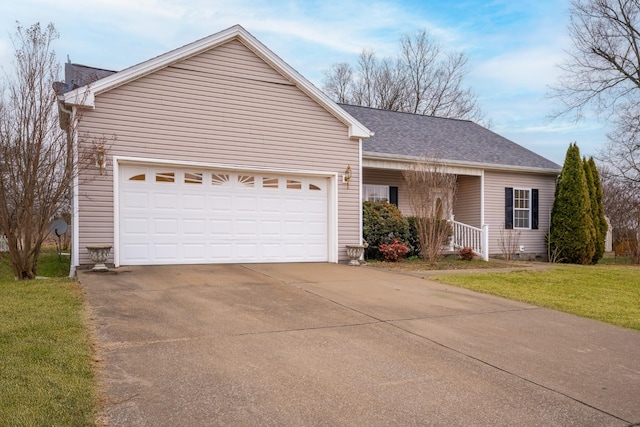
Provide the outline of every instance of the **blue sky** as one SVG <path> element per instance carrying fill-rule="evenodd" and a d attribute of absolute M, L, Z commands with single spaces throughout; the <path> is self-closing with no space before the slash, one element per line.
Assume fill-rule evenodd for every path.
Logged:
<path fill-rule="evenodd" d="M 471 72 L 468 81 L 478 95 L 480 104 L 493 125 L 492 130 L 560 164 L 570 143 L 577 142 L 583 155 L 596 155 L 606 140 L 605 124 L 592 119 L 577 124 L 565 119 L 549 120 L 555 103 L 547 97 L 549 85 L 554 84 L 560 71 L 556 66 L 565 59 L 570 43 L 567 33 L 568 0 L 466 0 L 448 2 L 427 0 L 344 0 L 340 1 L 262 0 L 23 0 L 5 3 L 0 21 L 0 65 L 9 69 L 13 50 L 10 38 L 18 21 L 23 25 L 54 23 L 61 35 L 53 47 L 62 63 L 69 56 L 72 62 L 109 69 L 120 70 L 239 23 L 313 83 L 321 88 L 323 71 L 336 62 L 354 63 L 363 48 L 373 48 L 379 56 L 394 56 L 401 35 L 425 29 L 442 40 L 448 49 L 464 51 L 468 55 Z"/>

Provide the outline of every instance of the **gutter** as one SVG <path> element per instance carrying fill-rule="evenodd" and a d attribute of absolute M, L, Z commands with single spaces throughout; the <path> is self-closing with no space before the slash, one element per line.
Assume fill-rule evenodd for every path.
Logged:
<path fill-rule="evenodd" d="M 561 168 L 547 168 L 526 166 L 510 165 L 506 165 L 487 163 L 464 161 L 441 159 L 435 159 L 447 166 L 468 167 L 486 170 L 517 172 L 539 173 L 546 174 L 557 175 L 561 173 Z M 426 160 L 422 157 L 372 152 L 362 152 L 362 159 L 372 160 L 393 161 L 404 163 L 424 162 Z"/>

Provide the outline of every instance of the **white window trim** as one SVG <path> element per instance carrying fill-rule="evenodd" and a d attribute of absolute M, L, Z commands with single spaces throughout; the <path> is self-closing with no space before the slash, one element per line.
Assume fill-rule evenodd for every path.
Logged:
<path fill-rule="evenodd" d="M 362 202 L 363 201 L 382 201 L 380 200 L 369 200 L 368 197 L 368 189 L 382 190 L 386 190 L 386 197 L 382 198 L 384 199 L 388 202 L 390 202 L 390 186 L 386 185 L 370 184 L 363 184 Z"/>
<path fill-rule="evenodd" d="M 513 229 L 526 230 L 531 230 L 532 222 L 532 188 L 515 188 L 514 186 L 513 191 L 512 197 L 513 201 L 512 216 Z M 528 203 L 529 207 L 527 209 L 521 208 L 516 208 L 516 191 L 528 191 Z M 516 211 L 528 211 L 528 227 L 517 227 L 516 216 Z"/>

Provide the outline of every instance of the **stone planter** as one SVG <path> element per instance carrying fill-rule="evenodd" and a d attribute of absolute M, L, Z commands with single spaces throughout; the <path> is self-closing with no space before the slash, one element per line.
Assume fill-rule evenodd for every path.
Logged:
<path fill-rule="evenodd" d="M 361 245 L 346 245 L 347 254 L 351 260 L 348 265 L 353 266 L 361 266 L 359 261 L 362 257 L 364 253 L 365 246 Z"/>
<path fill-rule="evenodd" d="M 104 272 L 109 270 L 105 263 L 109 256 L 112 245 L 94 245 L 92 246 L 88 246 L 86 247 L 89 253 L 91 259 L 95 264 L 91 271 L 95 271 Z"/>

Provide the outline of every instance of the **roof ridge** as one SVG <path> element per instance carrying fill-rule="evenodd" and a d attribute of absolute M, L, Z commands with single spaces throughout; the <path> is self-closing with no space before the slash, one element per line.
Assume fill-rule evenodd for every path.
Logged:
<path fill-rule="evenodd" d="M 108 69 L 99 67 L 91 66 L 83 64 L 75 63 L 71 63 L 72 66 L 75 66 L 87 68 L 104 71 L 115 73 L 119 72 L 116 70 Z"/>
<path fill-rule="evenodd" d="M 511 140 L 495 131 L 468 120 L 452 119 L 408 113 L 404 116 L 389 113 L 403 113 L 388 110 L 344 104 L 339 105 L 374 132 L 373 136 L 363 142 L 363 152 L 375 153 L 400 158 L 421 156 L 426 152 L 439 153 L 438 157 L 448 161 L 465 162 L 507 168 L 529 168 L 560 171 L 560 166 L 530 149 Z"/>
<path fill-rule="evenodd" d="M 463 122 L 467 122 L 477 124 L 477 123 L 473 121 L 468 119 L 464 119 L 448 117 L 437 116 L 424 114 L 414 113 L 404 111 L 394 110 L 390 110 L 381 108 L 351 104 L 342 103 L 338 103 L 338 105 L 343 106 L 360 108 L 390 113 L 404 114 L 412 116 L 420 117 L 424 117 L 432 119 L 451 120 Z"/>

